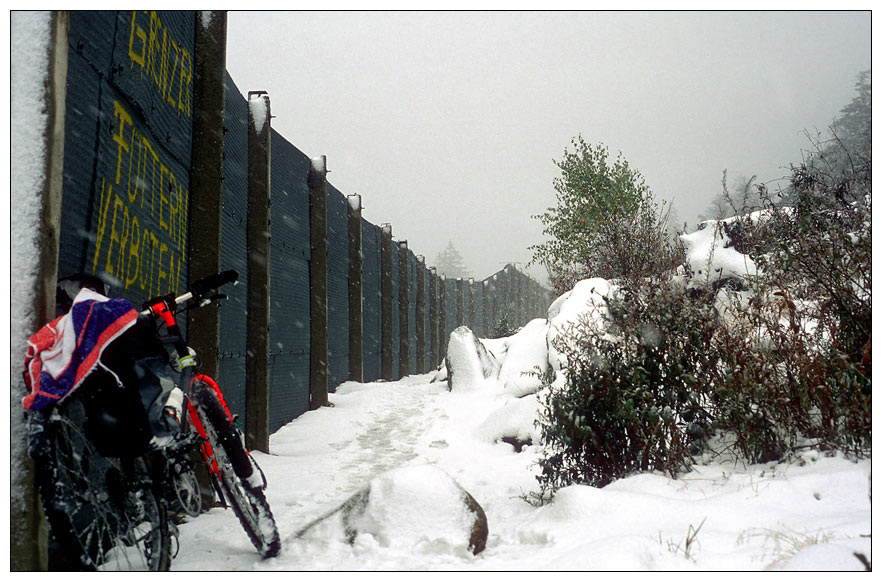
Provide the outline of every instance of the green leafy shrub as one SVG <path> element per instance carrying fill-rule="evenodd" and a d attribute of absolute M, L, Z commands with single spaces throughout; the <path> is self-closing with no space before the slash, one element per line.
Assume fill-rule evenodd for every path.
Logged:
<path fill-rule="evenodd" d="M 691 465 L 691 456 L 703 450 L 712 431 L 708 397 L 709 375 L 713 375 L 714 359 L 706 348 L 713 332 L 716 315 L 706 302 L 692 298 L 683 289 L 663 283 L 647 280 L 629 285 L 614 297 L 607 298 L 609 309 L 608 325 L 601 331 L 584 320 L 559 335 L 556 348 L 566 362 L 565 384 L 548 387 L 545 393 L 540 427 L 547 454 L 540 462 L 540 484 L 544 495 L 569 484 L 582 483 L 600 486 L 637 471 L 660 470 L 673 476 Z"/>
<path fill-rule="evenodd" d="M 553 179 L 558 205 L 535 217 L 543 224 L 543 233 L 549 238 L 541 244 L 530 247 L 533 252 L 532 262 L 546 266 L 552 286 L 560 294 L 569 290 L 579 280 L 591 277 L 616 278 L 634 278 L 654 275 L 675 265 L 680 256 L 667 227 L 670 205 L 658 204 L 640 172 L 630 166 L 621 153 L 612 161 L 604 144 L 589 144 L 580 136 L 572 140 L 572 150 L 565 150 L 563 158 L 555 163 L 561 170 L 561 177 Z"/>

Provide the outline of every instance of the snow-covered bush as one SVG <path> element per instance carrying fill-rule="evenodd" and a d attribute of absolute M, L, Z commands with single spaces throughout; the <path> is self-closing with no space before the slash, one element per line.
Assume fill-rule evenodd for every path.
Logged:
<path fill-rule="evenodd" d="M 785 451 L 807 440 L 823 448 L 843 450 L 859 456 L 869 453 L 871 430 L 871 198 L 870 174 L 856 171 L 844 175 L 819 170 L 820 156 L 795 168 L 786 195 L 791 205 L 779 206 L 778 197 L 761 190 L 764 209 L 738 220 L 742 250 L 754 256 L 761 275 L 750 280 L 748 302 L 732 303 L 726 327 L 719 330 L 716 337 L 726 369 L 733 371 L 726 378 L 726 393 L 742 403 L 730 406 L 726 427 L 739 438 L 739 448 L 752 452 L 750 459 L 762 459 L 774 450 Z M 760 448 L 755 420 L 759 416 L 765 419 L 763 430 L 768 437 Z"/>
<path fill-rule="evenodd" d="M 795 170 L 790 193 L 794 207 L 775 205 L 765 193 L 766 207 L 749 215 L 708 222 L 698 232 L 682 236 L 686 254 L 685 276 L 669 275 L 604 282 L 600 304 L 594 296 L 598 280 L 582 281 L 549 309 L 549 362 L 559 378 L 545 387 L 540 425 L 545 449 L 539 480 L 543 496 L 565 485 L 584 483 L 601 486 L 635 471 L 664 470 L 673 476 L 691 464 L 693 455 L 709 448 L 713 434 L 727 435 L 735 453 L 747 463 L 777 460 L 804 445 L 841 450 L 856 456 L 869 455 L 871 432 L 871 269 L 869 177 L 854 176 L 846 182 L 828 183 L 805 167 Z M 564 307 L 574 308 L 572 297 L 583 296 L 580 317 L 560 317 Z"/>
<path fill-rule="evenodd" d="M 715 359 L 709 347 L 717 317 L 712 308 L 669 281 L 649 280 L 622 284 L 614 295 L 607 297 L 606 326 L 598 329 L 587 312 L 577 324 L 561 330 L 553 343 L 565 367 L 565 381 L 548 386 L 543 395 L 540 425 L 546 456 L 540 460 L 541 474 L 538 478 L 544 496 L 563 486 L 580 483 L 602 486 L 636 471 L 659 470 L 675 475 L 692 464 L 691 456 L 703 450 L 711 431 L 712 390 Z"/>

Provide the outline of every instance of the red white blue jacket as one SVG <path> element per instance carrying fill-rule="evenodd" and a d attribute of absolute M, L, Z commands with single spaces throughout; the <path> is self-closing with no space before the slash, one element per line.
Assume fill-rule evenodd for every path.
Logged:
<path fill-rule="evenodd" d="M 104 349 L 137 321 L 138 314 L 131 302 L 122 298 L 110 299 L 87 288 L 78 293 L 69 312 L 46 325 L 30 338 L 25 359 L 25 378 L 29 393 L 23 400 L 24 407 L 30 410 L 44 410 L 60 402 L 77 388 L 99 364 L 100 357 Z"/>

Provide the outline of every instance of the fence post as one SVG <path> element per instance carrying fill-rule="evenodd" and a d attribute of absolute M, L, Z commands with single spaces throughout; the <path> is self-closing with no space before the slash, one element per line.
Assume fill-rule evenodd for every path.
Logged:
<path fill-rule="evenodd" d="M 398 242 L 399 280 L 399 378 L 405 377 L 410 374 L 410 348 L 409 325 L 409 275 L 408 246 L 406 240 Z"/>
<path fill-rule="evenodd" d="M 500 304 L 499 317 L 507 319 L 510 326 L 513 322 L 511 320 L 513 316 L 510 312 L 510 280 L 509 267 L 507 264 L 500 273 L 499 290 Z"/>
<path fill-rule="evenodd" d="M 512 324 L 515 329 L 519 326 L 520 316 L 518 304 L 516 269 L 512 266 L 509 272 L 510 292 L 510 298 L 512 317 Z"/>
<path fill-rule="evenodd" d="M 491 305 L 490 309 L 491 313 L 491 325 L 492 327 L 491 332 L 495 337 L 498 326 L 499 310 L 499 298 L 498 294 L 499 290 L 498 279 L 498 274 L 495 274 L 488 279 L 490 286 L 490 299 Z"/>
<path fill-rule="evenodd" d="M 31 162 L 42 162 L 39 179 L 33 181 L 26 168 L 13 164 L 11 168 L 11 219 L 15 222 L 31 211 L 22 201 L 35 201 L 39 212 L 39 226 L 27 239 L 12 242 L 11 267 L 15 277 L 22 277 L 19 283 L 32 285 L 24 304 L 18 301 L 18 294 L 13 294 L 12 306 L 15 316 L 11 326 L 15 332 L 9 346 L 12 358 L 11 386 L 13 406 L 27 393 L 18 365 L 26 352 L 25 338 L 55 318 L 55 292 L 57 276 L 61 211 L 69 23 L 67 11 L 53 11 L 48 14 L 11 14 L 11 38 L 14 39 L 10 71 L 13 84 L 18 90 L 11 93 L 13 130 L 24 129 L 23 133 L 14 132 L 10 148 L 14 160 L 19 151 L 43 151 L 45 157 Z M 27 430 L 23 409 L 19 403 L 17 409 L 10 410 L 10 570 L 15 571 L 47 570 L 47 530 L 34 480 L 33 465 L 27 454 Z M 26 87 L 17 84 L 21 75 L 30 82 L 35 71 L 28 68 L 28 59 L 18 60 L 16 47 L 25 46 L 19 39 L 27 39 L 31 47 L 37 38 L 47 38 L 40 48 L 46 50 L 40 57 L 45 67 L 40 86 Z M 26 244 L 27 252 L 20 249 L 19 244 Z"/>
<path fill-rule="evenodd" d="M 526 314 L 525 287 L 525 276 L 517 270 L 517 295 L 519 318 L 520 322 L 519 327 L 525 324 L 527 315 Z"/>
<path fill-rule="evenodd" d="M 477 320 L 476 305 L 474 287 L 474 279 L 470 277 L 465 285 L 467 298 L 468 312 L 468 324 L 477 338 L 481 332 L 477 328 Z"/>
<path fill-rule="evenodd" d="M 189 238 L 188 278 L 192 280 L 217 273 L 221 270 L 221 240 L 225 98 L 225 76 L 227 16 L 225 12 L 212 12 L 209 19 L 196 18 L 193 63 L 193 90 L 192 169 L 190 174 L 189 217 L 190 221 Z M 188 342 L 199 354 L 203 371 L 210 376 L 217 377 L 220 333 L 220 315 L 218 309 L 193 309 L 187 311 L 188 329 L 200 332 L 188 334 Z"/>
<path fill-rule="evenodd" d="M 361 196 L 356 194 L 348 197 L 349 204 L 348 211 L 349 271 L 349 370 L 350 380 L 364 382 L 363 363 L 363 310 L 362 221 Z"/>
<path fill-rule="evenodd" d="M 462 278 L 457 278 L 455 284 L 456 312 L 456 327 L 462 326 L 465 324 L 464 299 L 464 283 Z"/>
<path fill-rule="evenodd" d="M 446 358 L 448 341 L 447 332 L 447 283 L 446 276 L 442 274 L 439 279 L 439 353 L 441 359 Z M 440 365 L 440 358 L 438 363 Z"/>
<path fill-rule="evenodd" d="M 439 365 L 439 344 L 438 340 L 439 328 L 439 316 L 438 293 L 437 287 L 438 283 L 436 269 L 435 267 L 431 267 L 428 274 L 429 286 L 429 337 L 430 341 L 429 348 L 429 370 L 433 369 Z"/>
<path fill-rule="evenodd" d="M 421 374 L 426 372 L 426 292 L 425 284 L 426 280 L 425 258 L 418 255 L 416 269 L 416 310 L 415 308 L 417 342 L 416 351 L 416 365 L 414 369 L 415 373 Z"/>
<path fill-rule="evenodd" d="M 307 180 L 310 192 L 309 200 L 310 220 L 310 400 L 309 407 L 312 411 L 328 404 L 328 326 L 327 303 L 327 210 L 326 155 L 311 159 Z"/>
<path fill-rule="evenodd" d="M 392 274 L 393 246 L 391 225 L 383 224 L 381 232 L 381 328 L 382 339 L 381 356 L 382 378 L 388 381 L 396 380 L 397 370 L 393 370 L 395 342 L 397 342 L 397 338 L 393 338 L 393 315 L 394 303 Z"/>
<path fill-rule="evenodd" d="M 270 147 L 271 137 L 269 96 L 262 91 L 248 92 L 248 212 L 246 228 L 247 264 L 248 272 L 247 295 L 246 362 L 246 444 L 250 449 L 269 452 L 269 320 L 271 287 L 269 270 L 270 250 L 269 231 L 270 209 Z"/>
<path fill-rule="evenodd" d="M 490 279 L 485 279 L 482 283 L 482 300 L 483 322 L 483 337 L 488 338 L 490 337 L 491 329 L 490 296 Z"/>

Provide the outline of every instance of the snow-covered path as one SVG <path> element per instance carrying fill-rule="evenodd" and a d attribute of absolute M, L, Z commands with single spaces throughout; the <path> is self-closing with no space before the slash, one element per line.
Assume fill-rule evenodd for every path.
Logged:
<path fill-rule="evenodd" d="M 511 480 L 506 489 L 513 504 L 527 510 L 533 509 L 517 498 L 536 484 L 529 466 L 535 457 L 529 452 L 516 455 L 510 445 L 476 441 L 474 432 L 461 430 L 463 426 L 477 426 L 487 415 L 488 406 L 500 406 L 499 396 L 484 394 L 450 394 L 445 383 L 429 384 L 431 375 L 409 377 L 395 383 L 345 384 L 329 397 L 334 406 L 307 413 L 271 436 L 271 455 L 254 453 L 270 481 L 267 494 L 284 542 L 280 558 L 260 562 L 231 512 L 215 509 L 180 527 L 181 552 L 173 563 L 173 569 L 193 570 L 294 569 L 458 569 L 480 567 L 475 557 L 465 553 L 432 555 L 431 550 L 415 562 L 412 554 L 398 555 L 394 548 L 365 548 L 328 541 L 328 547 L 317 548 L 314 541 L 294 540 L 294 534 L 311 521 L 334 509 L 379 474 L 404 465 L 425 463 L 440 466 L 480 501 L 489 519 L 502 518 L 512 510 L 482 502 L 481 497 L 497 497 L 500 480 Z M 484 462 L 487 454 L 500 457 L 488 468 L 493 474 L 475 473 L 473 466 Z"/>
<path fill-rule="evenodd" d="M 519 454 L 509 444 L 494 442 L 502 419 L 517 418 L 525 401 L 490 390 L 451 394 L 444 383 L 431 385 L 427 374 L 389 383 L 345 384 L 329 397 L 334 406 L 306 413 L 271 436 L 271 455 L 255 454 L 269 481 L 267 495 L 281 533 L 282 549 L 279 558 L 261 561 L 230 511 L 215 509 L 179 527 L 181 548 L 172 570 L 666 570 L 759 570 L 768 568 L 861 569 L 853 551 L 860 551 L 870 558 L 869 461 L 854 462 L 808 454 L 802 463 L 749 466 L 727 463 L 699 466 L 676 481 L 659 474 L 636 475 L 600 489 L 582 486 L 563 489 L 551 505 L 539 508 L 529 505 L 520 496 L 536 489 L 538 447 L 528 446 Z M 490 531 L 486 550 L 475 557 L 461 547 L 415 540 L 412 546 L 383 545 L 370 535 L 360 535 L 352 546 L 337 539 L 299 539 L 294 536 L 305 525 L 337 507 L 379 474 L 404 465 L 433 464 L 444 470 L 474 496 L 486 513 Z M 694 542 L 686 548 L 685 539 L 698 528 Z"/>

